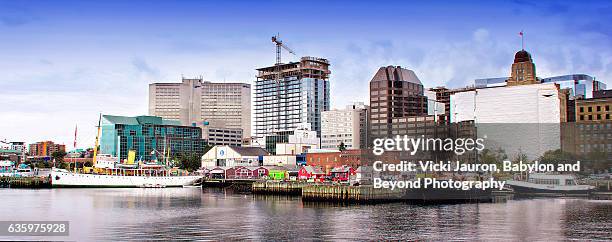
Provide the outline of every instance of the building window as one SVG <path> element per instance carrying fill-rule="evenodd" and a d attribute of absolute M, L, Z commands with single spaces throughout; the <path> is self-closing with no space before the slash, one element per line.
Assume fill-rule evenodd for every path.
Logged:
<path fill-rule="evenodd" d="M 584 120 L 584 115 L 580 115 L 580 120 Z"/>
<path fill-rule="evenodd" d="M 610 106 L 608 105 L 605 106 L 605 111 L 610 111 Z"/>
<path fill-rule="evenodd" d="M 588 112 L 592 112 L 592 107 L 588 107 Z"/>
<path fill-rule="evenodd" d="M 580 107 L 580 112 L 584 112 L 584 107 Z"/>
<path fill-rule="evenodd" d="M 592 115 L 588 115 L 588 120 L 593 120 L 593 116 Z"/>
<path fill-rule="evenodd" d="M 601 106 L 597 106 L 597 110 L 598 112 L 601 111 Z"/>
<path fill-rule="evenodd" d="M 601 114 L 597 114 L 597 120 L 601 120 Z"/>
<path fill-rule="evenodd" d="M 606 114 L 606 117 L 605 115 L 606 120 L 609 120 L 610 118 L 610 114 Z"/>

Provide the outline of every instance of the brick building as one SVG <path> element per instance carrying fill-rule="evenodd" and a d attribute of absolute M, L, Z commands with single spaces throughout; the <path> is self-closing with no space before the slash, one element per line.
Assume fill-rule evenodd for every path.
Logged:
<path fill-rule="evenodd" d="M 65 145 L 61 144 L 55 144 L 54 142 L 50 141 L 44 141 L 35 143 L 29 145 L 29 155 L 32 156 L 51 156 L 52 152 L 63 151 L 65 152 Z"/>
<path fill-rule="evenodd" d="M 310 152 L 306 153 L 306 159 L 307 165 L 312 166 L 318 166 L 323 168 L 326 173 L 335 167 L 347 165 L 347 166 L 356 167 L 360 166 L 362 150 L 358 149 L 352 149 L 354 150 L 334 151 L 330 151 Z"/>
<path fill-rule="evenodd" d="M 398 118 L 416 116 L 427 116 L 427 98 L 424 94 L 424 87 L 419 79 L 413 71 L 397 66 L 387 66 L 379 69 L 370 82 L 370 122 L 371 132 L 370 139 L 391 137 L 393 119 Z"/>

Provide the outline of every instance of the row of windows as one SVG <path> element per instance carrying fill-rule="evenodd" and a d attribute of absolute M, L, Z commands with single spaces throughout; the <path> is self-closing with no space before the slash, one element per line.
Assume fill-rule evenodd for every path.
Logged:
<path fill-rule="evenodd" d="M 609 105 L 601 106 L 597 105 L 596 107 L 596 111 L 599 112 L 603 111 L 601 110 L 604 109 L 606 110 L 604 111 L 610 111 L 610 107 Z M 588 110 L 588 112 L 593 112 L 593 108 L 592 106 L 588 106 L 586 110 Z M 583 113 L 585 111 L 585 107 L 580 107 L 579 110 L 580 113 Z"/>
<path fill-rule="evenodd" d="M 605 116 L 600 115 L 602 114 L 597 114 L 596 116 L 592 115 L 580 115 L 579 119 L 582 121 L 586 120 L 610 120 L 610 114 L 605 114 Z M 602 119 L 602 117 L 606 117 L 604 118 Z"/>

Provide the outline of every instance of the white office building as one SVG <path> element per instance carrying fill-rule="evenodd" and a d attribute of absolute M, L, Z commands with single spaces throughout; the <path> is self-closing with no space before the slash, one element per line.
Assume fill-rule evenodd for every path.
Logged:
<path fill-rule="evenodd" d="M 204 128 L 214 128 L 241 129 L 242 137 L 251 137 L 251 93 L 250 84 L 242 83 L 216 83 L 204 81 L 200 78 L 192 79 L 187 79 L 183 78 L 181 83 L 153 83 L 149 85 L 149 115 L 161 117 L 167 119 L 180 120 L 182 125 L 196 126 Z M 209 137 L 203 137 L 205 140 Z"/>
<path fill-rule="evenodd" d="M 527 154 L 530 159 L 536 159 L 546 151 L 560 149 L 560 123 L 564 121 L 565 115 L 565 100 L 557 85 L 553 83 L 538 84 L 510 86 L 478 89 L 471 91 L 459 92 L 452 95 L 450 99 L 450 108 L 451 122 L 456 123 L 466 121 L 474 121 L 476 125 L 477 135 L 485 138 L 485 148 L 503 148 L 511 159 L 518 151 Z"/>
<path fill-rule="evenodd" d="M 333 110 L 322 112 L 321 135 L 321 149 L 337 149 L 341 143 L 344 143 L 346 149 L 354 149 L 365 148 L 367 140 L 368 114 L 369 107 L 362 102 L 358 102 L 348 106 L 343 110 Z"/>

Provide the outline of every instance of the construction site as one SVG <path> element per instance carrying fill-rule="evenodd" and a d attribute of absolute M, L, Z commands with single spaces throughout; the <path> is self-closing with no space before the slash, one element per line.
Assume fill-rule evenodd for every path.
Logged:
<path fill-rule="evenodd" d="M 278 37 L 274 36 L 271 41 L 276 45 L 276 61 L 274 65 L 257 69 L 258 73 L 255 85 L 255 97 L 254 101 L 255 115 L 255 134 L 260 137 L 270 132 L 295 129 L 302 124 L 309 123 L 311 130 L 316 131 L 320 137 L 321 113 L 330 109 L 329 63 L 328 59 L 304 56 L 297 62 L 281 63 L 282 49 L 295 56 L 295 52 L 286 46 Z"/>

